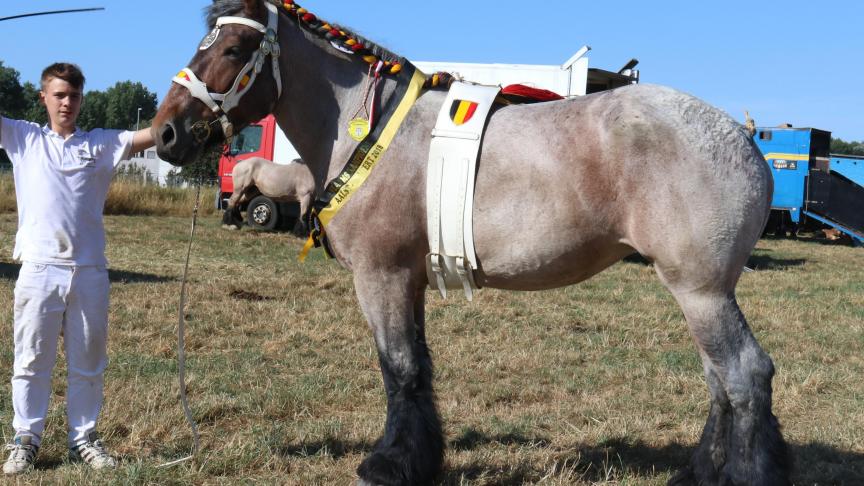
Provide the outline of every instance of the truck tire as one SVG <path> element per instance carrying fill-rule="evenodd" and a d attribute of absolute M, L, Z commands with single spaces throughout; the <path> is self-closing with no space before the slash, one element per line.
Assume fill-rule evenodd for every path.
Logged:
<path fill-rule="evenodd" d="M 247 210 L 247 224 L 253 229 L 267 231 L 272 231 L 277 227 L 280 217 L 277 204 L 269 198 L 260 194 L 252 200 L 248 205 Z"/>

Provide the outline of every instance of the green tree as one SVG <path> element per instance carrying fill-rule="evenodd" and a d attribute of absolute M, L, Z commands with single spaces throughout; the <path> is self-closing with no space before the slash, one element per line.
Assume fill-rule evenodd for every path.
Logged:
<path fill-rule="evenodd" d="M 92 90 L 85 93 L 81 111 L 78 120 L 78 125 L 84 130 L 91 130 L 95 128 L 101 128 L 106 127 L 106 114 L 108 103 L 108 98 L 105 93 L 97 90 Z"/>
<path fill-rule="evenodd" d="M 26 107 L 23 89 L 19 80 L 20 75 L 18 71 L 12 68 L 4 66 L 2 61 L 0 61 L 0 115 L 18 119 Z M 5 151 L 0 148 L 0 168 L 5 168 L 10 166 L 11 164 Z"/>
<path fill-rule="evenodd" d="M 10 118 L 21 118 L 28 108 L 27 100 L 24 94 L 24 90 L 19 80 L 20 73 L 13 68 L 4 66 L 2 61 L 0 61 L 0 113 Z"/>
<path fill-rule="evenodd" d="M 138 111 L 140 107 L 140 122 L 151 120 L 156 115 L 157 99 L 155 94 L 150 92 L 139 82 L 124 81 L 117 83 L 106 91 L 105 95 L 107 100 L 105 108 L 105 118 L 103 128 L 132 129 L 136 128 L 136 122 L 139 121 Z M 146 126 L 142 122 L 139 126 Z"/>
<path fill-rule="evenodd" d="M 20 117 L 20 119 L 26 120 L 43 125 L 48 122 L 48 117 L 47 112 L 39 96 L 40 89 L 30 82 L 26 82 L 22 87 L 23 94 L 27 107 Z"/>
<path fill-rule="evenodd" d="M 831 153 L 836 154 L 853 155 L 864 156 L 864 142 L 860 141 L 855 141 L 847 142 L 841 139 L 832 138 L 830 148 Z"/>
<path fill-rule="evenodd" d="M 18 71 L 12 68 L 3 66 L 4 62 L 0 61 L 0 114 L 12 118 L 27 120 L 42 124 L 47 122 L 47 115 L 39 97 L 39 89 L 30 82 L 20 84 Z"/>
<path fill-rule="evenodd" d="M 215 182 L 217 178 L 219 159 L 223 152 L 223 147 L 221 144 L 210 148 L 203 153 L 196 161 L 181 168 L 179 174 L 180 178 L 191 183 L 194 183 L 200 180 L 205 184 Z"/>

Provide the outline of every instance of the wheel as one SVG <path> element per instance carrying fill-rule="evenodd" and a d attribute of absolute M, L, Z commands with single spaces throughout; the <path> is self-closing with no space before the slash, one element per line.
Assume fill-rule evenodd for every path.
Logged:
<path fill-rule="evenodd" d="M 278 224 L 279 220 L 279 213 L 275 202 L 265 196 L 257 196 L 248 204 L 247 211 L 247 223 L 253 229 L 269 231 L 274 230 Z"/>

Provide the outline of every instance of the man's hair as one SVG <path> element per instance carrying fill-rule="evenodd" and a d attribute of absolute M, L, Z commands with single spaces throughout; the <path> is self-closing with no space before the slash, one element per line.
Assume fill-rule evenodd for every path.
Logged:
<path fill-rule="evenodd" d="M 61 62 L 52 64 L 43 70 L 41 78 L 41 87 L 43 91 L 52 78 L 58 78 L 67 82 L 75 88 L 79 90 L 83 90 L 85 78 L 80 68 L 74 64 Z"/>

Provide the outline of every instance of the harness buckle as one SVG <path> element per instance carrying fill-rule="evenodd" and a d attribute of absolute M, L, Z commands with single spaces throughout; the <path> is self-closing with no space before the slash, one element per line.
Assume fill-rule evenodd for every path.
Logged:
<path fill-rule="evenodd" d="M 429 261 L 429 268 L 434 276 L 437 287 L 442 298 L 446 299 L 447 295 L 447 289 L 444 277 L 444 273 L 441 254 L 436 253 L 431 253 L 428 255 Z"/>
<path fill-rule="evenodd" d="M 467 301 L 473 301 L 473 293 L 469 276 L 472 271 L 470 263 L 464 257 L 460 256 L 456 258 L 456 270 L 463 286 Z"/>
<path fill-rule="evenodd" d="M 272 29 L 268 28 L 265 34 L 264 38 L 272 45 L 277 45 L 278 43 L 278 39 L 276 31 Z"/>

